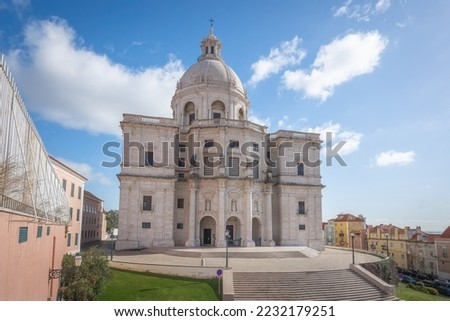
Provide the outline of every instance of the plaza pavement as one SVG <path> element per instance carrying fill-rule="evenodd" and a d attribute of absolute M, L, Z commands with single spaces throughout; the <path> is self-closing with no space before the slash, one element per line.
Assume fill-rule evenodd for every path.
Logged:
<path fill-rule="evenodd" d="M 333 270 L 348 269 L 352 259 L 352 251 L 350 250 L 326 247 L 324 251 L 319 252 L 305 247 L 256 247 L 252 248 L 236 247 L 230 247 L 228 265 L 235 272 L 292 272 Z M 184 269 L 197 268 L 221 268 L 225 267 L 226 248 L 174 248 L 172 249 L 146 249 L 139 251 L 115 251 L 112 266 L 119 266 L 125 264 L 129 267 L 134 265 L 139 266 L 147 266 L 150 271 L 157 267 L 167 267 Z M 367 253 L 355 251 L 355 264 L 379 261 L 380 257 Z"/>

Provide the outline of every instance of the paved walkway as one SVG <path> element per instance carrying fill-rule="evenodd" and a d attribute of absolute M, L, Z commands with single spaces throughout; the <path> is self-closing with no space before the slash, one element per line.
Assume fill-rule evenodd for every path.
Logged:
<path fill-rule="evenodd" d="M 229 248 L 229 257 L 228 266 L 232 268 L 234 272 L 288 272 L 317 271 L 347 269 L 352 261 L 352 251 L 333 248 L 326 248 L 325 251 L 318 252 L 305 247 L 278 247 L 234 248 Z M 225 267 L 225 248 L 195 248 L 191 249 L 181 248 L 173 249 L 148 249 L 140 251 L 117 251 L 114 255 L 114 261 L 121 262 L 157 265 L 188 267 L 198 267 L 202 266 L 209 267 Z M 371 254 L 355 252 L 355 264 L 379 261 L 380 258 Z"/>

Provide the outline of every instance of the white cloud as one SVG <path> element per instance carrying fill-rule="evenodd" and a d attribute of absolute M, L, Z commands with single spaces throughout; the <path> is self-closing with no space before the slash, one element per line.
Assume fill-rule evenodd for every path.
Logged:
<path fill-rule="evenodd" d="M 251 111 L 250 111 L 249 115 L 248 120 L 254 123 L 268 127 L 270 127 L 271 122 L 270 117 L 264 119 L 255 114 Z"/>
<path fill-rule="evenodd" d="M 383 152 L 377 155 L 376 156 L 376 165 L 380 167 L 392 166 L 399 165 L 405 165 L 414 162 L 415 153 L 413 151 L 403 152 L 398 152 L 391 150 L 392 151 Z"/>
<path fill-rule="evenodd" d="M 301 39 L 296 36 L 290 41 L 286 41 L 281 43 L 280 47 L 274 48 L 271 49 L 269 55 L 265 57 L 261 57 L 258 61 L 252 64 L 251 68 L 253 72 L 248 84 L 252 86 L 256 86 L 261 81 L 273 75 L 278 73 L 283 69 L 289 66 L 298 65 L 305 56 L 306 54 L 304 50 L 299 47 Z"/>
<path fill-rule="evenodd" d="M 308 128 L 304 129 L 304 131 L 316 133 L 320 133 L 320 138 L 325 142 L 327 133 L 332 133 L 332 148 L 335 148 L 340 142 L 345 141 L 345 143 L 339 151 L 338 151 L 340 155 L 347 155 L 356 151 L 359 149 L 359 146 L 363 137 L 363 134 L 355 131 L 347 130 L 343 129 L 339 123 L 334 123 L 330 121 L 319 126 L 312 128 Z"/>
<path fill-rule="evenodd" d="M 383 13 L 387 11 L 390 6 L 391 5 L 390 0 L 378 0 L 375 6 L 374 12 L 377 13 Z"/>
<path fill-rule="evenodd" d="M 373 15 L 385 13 L 389 8 L 391 4 L 389 0 L 378 0 L 375 4 L 368 2 L 357 4 L 352 4 L 352 0 L 347 0 L 339 7 L 335 10 L 333 16 L 336 17 L 345 16 L 350 19 L 354 19 L 358 21 L 363 21 L 365 22 L 370 21 L 370 17 Z"/>
<path fill-rule="evenodd" d="M 10 52 L 7 58 L 21 89 L 23 95 L 30 103 L 27 107 L 48 120 L 56 122 L 66 127 L 86 130 L 92 133 L 100 133 L 120 135 L 119 123 L 123 113 L 148 114 L 158 116 L 171 116 L 170 100 L 176 87 L 176 83 L 184 71 L 181 62 L 173 57 L 162 67 L 151 67 L 135 70 L 113 62 L 108 58 L 78 44 L 76 32 L 61 19 L 53 19 L 33 22 L 26 26 L 23 49 Z"/>
<path fill-rule="evenodd" d="M 96 172 L 94 170 L 89 164 L 85 163 L 79 163 L 75 162 L 59 157 L 57 157 L 58 160 L 87 178 L 89 181 L 93 182 L 97 182 L 101 184 L 102 185 L 111 185 L 112 183 L 110 179 L 102 173 Z"/>
<path fill-rule="evenodd" d="M 324 101 L 333 94 L 335 87 L 360 75 L 371 73 L 378 64 L 382 53 L 388 44 L 388 40 L 377 31 L 350 34 L 342 38 L 333 40 L 331 43 L 321 47 L 314 62 L 310 71 L 306 72 L 302 70 L 290 71 L 286 71 L 283 76 L 283 83 L 286 88 L 296 91 L 303 92 L 306 98 L 315 98 Z"/>

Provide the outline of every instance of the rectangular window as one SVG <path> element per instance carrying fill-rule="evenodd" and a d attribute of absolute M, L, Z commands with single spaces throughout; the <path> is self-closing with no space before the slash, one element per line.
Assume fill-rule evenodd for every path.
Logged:
<path fill-rule="evenodd" d="M 195 119 L 195 113 L 191 113 L 193 114 L 189 114 L 189 124 L 193 124 L 192 123 Z"/>
<path fill-rule="evenodd" d="M 239 176 L 239 158 L 237 157 L 229 157 L 229 165 L 228 163 L 229 169 L 229 176 L 235 176 L 233 177 Z"/>
<path fill-rule="evenodd" d="M 150 229 L 151 227 L 151 222 L 142 222 L 142 226 L 143 230 L 144 228 L 146 229 Z"/>
<path fill-rule="evenodd" d="M 182 144 L 180 144 L 179 147 L 179 151 L 181 152 L 185 152 L 186 150 L 186 145 Z"/>
<path fill-rule="evenodd" d="M 299 163 L 297 166 L 297 175 L 302 176 L 304 176 L 304 165 L 303 163 Z"/>
<path fill-rule="evenodd" d="M 183 229 L 183 223 L 177 223 L 177 229 Z"/>
<path fill-rule="evenodd" d="M 70 247 L 71 245 L 71 233 L 68 233 L 67 236 L 67 247 Z"/>
<path fill-rule="evenodd" d="M 306 213 L 305 208 L 305 202 L 303 201 L 299 201 L 298 204 L 298 214 L 304 214 Z"/>
<path fill-rule="evenodd" d="M 183 209 L 184 207 L 184 199 L 182 198 L 178 198 L 177 201 L 177 208 L 179 209 Z"/>
<path fill-rule="evenodd" d="M 81 187 L 78 187 L 78 199 L 81 199 L 82 189 Z"/>
<path fill-rule="evenodd" d="M 21 243 L 23 243 L 27 241 L 28 237 L 28 227 L 19 227 L 19 238 L 18 242 Z"/>
<path fill-rule="evenodd" d="M 64 191 L 66 191 L 67 184 L 67 180 L 63 179 L 62 186 Z"/>
<path fill-rule="evenodd" d="M 142 209 L 145 211 L 151 211 L 152 209 L 152 196 L 143 196 L 143 205 Z"/>
<path fill-rule="evenodd" d="M 50 230 L 51 232 L 50 226 L 47 226 L 47 230 L 46 235 L 49 236 L 50 234 Z"/>
<path fill-rule="evenodd" d="M 44 226 L 38 226 L 37 231 L 37 238 L 41 238 L 42 237 L 43 227 Z"/>
<path fill-rule="evenodd" d="M 75 236 L 74 245 L 77 246 L 78 245 L 79 233 L 76 233 Z"/>
<path fill-rule="evenodd" d="M 154 156 L 152 151 L 148 151 L 150 152 L 145 152 L 145 166 L 153 166 L 154 164 Z"/>
<path fill-rule="evenodd" d="M 213 147 L 214 145 L 214 141 L 212 140 L 205 140 L 204 145 L 205 148 Z"/>
<path fill-rule="evenodd" d="M 257 160 L 253 160 L 253 177 L 254 179 L 258 179 L 259 177 L 259 161 Z"/>
<path fill-rule="evenodd" d="M 429 263 L 429 265 L 430 269 L 434 269 L 434 264 L 431 260 Z"/>
<path fill-rule="evenodd" d="M 77 209 L 76 220 L 76 221 L 80 221 L 80 209 Z"/>
<path fill-rule="evenodd" d="M 75 184 L 73 183 L 71 183 L 71 189 L 70 196 L 73 197 L 74 197 L 75 189 Z"/>
<path fill-rule="evenodd" d="M 259 145 L 257 143 L 253 143 L 252 145 L 253 147 L 253 151 L 258 152 L 259 150 Z"/>
<path fill-rule="evenodd" d="M 229 148 L 239 148 L 239 141 L 231 140 L 230 140 L 229 144 Z"/>
<path fill-rule="evenodd" d="M 74 220 L 73 219 L 73 209 L 71 206 L 69 210 L 70 217 L 70 221 Z"/>
<path fill-rule="evenodd" d="M 300 224 L 299 226 L 299 230 L 305 230 L 306 228 L 307 227 L 303 224 Z"/>
<path fill-rule="evenodd" d="M 209 159 L 209 157 L 204 157 L 204 174 L 205 176 L 209 176 L 213 175 L 213 170 L 212 163 Z"/>
<path fill-rule="evenodd" d="M 213 118 L 216 119 L 220 119 L 221 117 L 221 113 L 215 112 L 213 114 Z"/>
<path fill-rule="evenodd" d="M 178 167 L 183 168 L 187 167 L 186 166 L 186 163 L 185 158 L 179 158 L 178 161 Z"/>
<path fill-rule="evenodd" d="M 448 247 L 444 246 L 442 248 L 442 257 L 448 258 L 446 257 L 448 257 L 448 253 L 447 248 Z"/>

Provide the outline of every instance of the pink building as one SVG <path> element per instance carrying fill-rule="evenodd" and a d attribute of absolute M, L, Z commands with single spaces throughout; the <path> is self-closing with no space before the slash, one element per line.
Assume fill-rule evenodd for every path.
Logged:
<path fill-rule="evenodd" d="M 12 77 L 5 64 L 2 56 L 0 62 L 0 205 L 0 300 L 55 300 L 60 280 L 50 278 L 50 270 L 60 269 L 63 256 L 66 252 L 66 225 L 69 221 L 69 210 L 68 201 L 66 197 L 40 137 L 27 111 Z"/>
<path fill-rule="evenodd" d="M 81 243 L 85 243 L 102 240 L 106 238 L 106 221 L 104 213 L 103 204 L 103 200 L 97 197 L 89 191 L 85 191 L 84 194 L 83 217 L 82 224 Z"/>
<path fill-rule="evenodd" d="M 81 236 L 81 229 L 83 202 L 84 184 L 87 179 L 70 167 L 50 155 L 50 159 L 54 167 L 63 189 L 69 202 L 69 214 L 70 220 L 67 226 L 66 245 L 67 254 L 76 254 L 80 252 Z"/>

